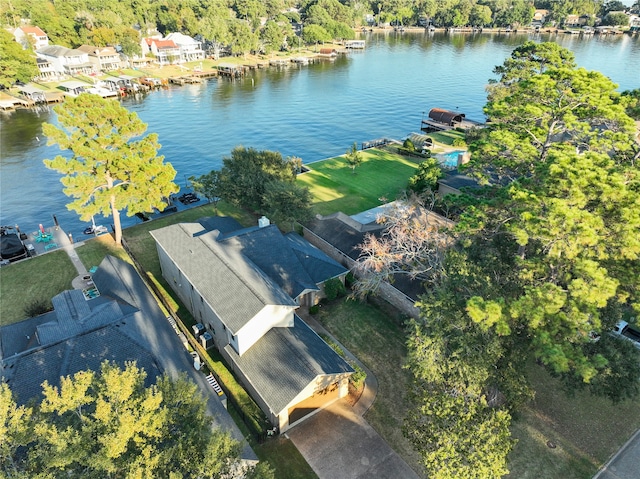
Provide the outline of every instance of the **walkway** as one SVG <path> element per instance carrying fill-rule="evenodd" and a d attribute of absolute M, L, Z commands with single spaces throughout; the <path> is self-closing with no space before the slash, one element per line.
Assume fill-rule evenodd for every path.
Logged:
<path fill-rule="evenodd" d="M 638 430 L 627 442 L 601 469 L 592 479 L 637 479 L 640 475 L 640 430 Z"/>
<path fill-rule="evenodd" d="M 372 405 L 377 395 L 378 384 L 374 374 L 363 365 L 317 321 L 308 315 L 301 314 L 302 319 L 315 331 L 331 337 L 343 350 L 353 360 L 364 369 L 367 374 L 363 393 L 355 405 L 351 406 L 344 400 L 339 400 L 293 427 L 285 434 L 293 443 L 320 479 L 363 479 L 367 478 L 394 479 L 415 479 L 419 477 L 409 466 L 362 417 Z"/>
<path fill-rule="evenodd" d="M 75 249 L 75 245 L 61 227 L 53 227 L 48 230 L 53 234 L 53 238 L 58 247 L 65 250 L 75 268 L 78 273 L 78 276 L 72 280 L 72 287 L 75 289 L 85 289 L 91 285 L 89 272 L 79 258 Z"/>

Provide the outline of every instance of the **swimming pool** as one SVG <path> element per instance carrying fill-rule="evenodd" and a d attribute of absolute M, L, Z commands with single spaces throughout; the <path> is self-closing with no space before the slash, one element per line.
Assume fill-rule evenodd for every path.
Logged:
<path fill-rule="evenodd" d="M 466 153 L 466 150 L 456 150 L 451 152 L 443 153 L 439 153 L 434 156 L 439 159 L 443 166 L 451 168 L 457 167 L 458 163 L 458 155 Z"/>

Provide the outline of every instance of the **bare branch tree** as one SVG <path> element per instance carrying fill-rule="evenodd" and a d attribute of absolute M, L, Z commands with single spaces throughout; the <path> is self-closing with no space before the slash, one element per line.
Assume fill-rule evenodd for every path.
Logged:
<path fill-rule="evenodd" d="M 426 204 L 425 199 L 414 195 L 397 201 L 389 205 L 377 218 L 377 222 L 385 227 L 379 235 L 368 234 L 360 247 L 361 253 L 353 270 L 358 279 L 354 287 L 354 294 L 361 297 L 369 293 L 375 293 L 383 282 L 393 282 L 396 275 L 406 275 L 413 280 L 424 281 L 433 281 L 438 278 L 442 271 L 445 252 L 453 240 L 452 231 L 453 222 L 433 212 Z"/>

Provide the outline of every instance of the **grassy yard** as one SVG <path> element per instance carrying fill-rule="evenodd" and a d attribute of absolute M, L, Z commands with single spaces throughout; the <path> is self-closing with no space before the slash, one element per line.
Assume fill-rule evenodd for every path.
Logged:
<path fill-rule="evenodd" d="M 51 307 L 51 298 L 63 291 L 71 288 L 71 283 L 77 274 L 76 270 L 65 251 L 59 250 L 0 268 L 0 325 L 5 325 L 20 321 L 27 317 L 24 311 L 27 306 L 36 302 L 44 302 Z"/>
<path fill-rule="evenodd" d="M 441 143 L 445 145 L 452 146 L 455 139 L 465 140 L 465 133 L 454 130 L 447 130 L 449 131 L 432 132 L 427 135 L 432 138 L 436 142 Z"/>
<path fill-rule="evenodd" d="M 124 249 L 116 245 L 113 238 L 109 233 L 84 241 L 84 244 L 76 246 L 76 251 L 81 261 L 87 269 L 99 265 L 106 255 L 114 256 L 124 261 L 131 262 L 131 260 L 124 250 Z"/>
<path fill-rule="evenodd" d="M 376 149 L 361 151 L 363 158 L 362 164 L 356 168 L 354 174 L 343 157 L 332 158 L 310 164 L 311 171 L 298 176 L 298 181 L 311 189 L 315 212 L 324 215 L 340 211 L 350 215 L 379 206 L 384 202 L 379 199 L 383 197 L 390 201 L 394 200 L 402 190 L 406 188 L 409 178 L 417 168 L 417 162 L 387 151 Z"/>
<path fill-rule="evenodd" d="M 418 455 L 402 434 L 402 424 L 409 405 L 405 400 L 405 394 L 408 388 L 408 374 L 403 368 L 406 357 L 405 336 L 401 323 L 403 318 L 391 307 L 383 309 L 374 305 L 350 300 L 338 300 L 321 308 L 316 318 L 343 344 L 374 373 L 378 381 L 378 395 L 374 404 L 364 417 L 405 460 L 416 470 L 421 470 Z"/>
<path fill-rule="evenodd" d="M 597 470 L 640 426 L 640 400 L 626 401 L 616 405 L 605 399 L 594 397 L 585 392 L 578 393 L 572 398 L 563 393 L 561 383 L 549 375 L 540 367 L 532 363 L 529 369 L 529 377 L 536 391 L 536 397 L 512 422 L 512 435 L 519 440 L 510 457 L 510 477 L 526 479 L 542 477 L 570 479 L 591 478 Z M 547 441 L 553 442 L 557 448 L 548 448 Z"/>

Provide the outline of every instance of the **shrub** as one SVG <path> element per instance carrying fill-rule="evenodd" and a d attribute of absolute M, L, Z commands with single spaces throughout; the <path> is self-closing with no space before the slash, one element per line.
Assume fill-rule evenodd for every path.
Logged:
<path fill-rule="evenodd" d="M 345 277 L 345 283 L 346 287 L 351 288 L 356 281 L 356 279 L 354 275 L 350 270 Z"/>
<path fill-rule="evenodd" d="M 459 138 L 455 138 L 452 143 L 453 146 L 458 147 L 462 147 L 466 146 L 466 143 L 464 139 Z"/>
<path fill-rule="evenodd" d="M 327 301 L 332 301 L 339 297 L 346 295 L 346 289 L 342 281 L 338 278 L 331 278 L 324 283 L 324 290 Z"/>
<path fill-rule="evenodd" d="M 31 302 L 25 306 L 23 312 L 27 318 L 35 317 L 53 310 L 52 306 L 49 301 L 40 299 L 42 300 L 35 300 Z"/>
<path fill-rule="evenodd" d="M 402 147 L 407 150 L 411 151 L 415 151 L 415 146 L 413 142 L 410 138 L 408 138 L 404 140 Z"/>
<path fill-rule="evenodd" d="M 363 385 L 367 375 L 365 371 L 359 366 L 352 361 L 348 361 L 350 365 L 351 365 L 355 372 L 350 376 L 350 381 L 357 390 Z"/>
<path fill-rule="evenodd" d="M 318 314 L 320 307 L 317 303 L 309 308 L 309 313 L 312 315 Z"/>

